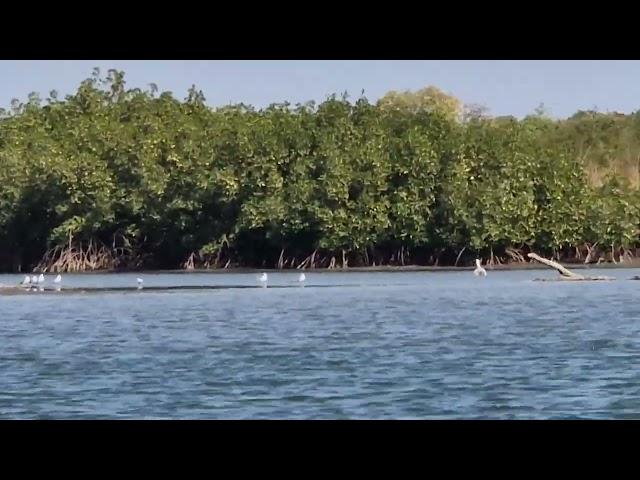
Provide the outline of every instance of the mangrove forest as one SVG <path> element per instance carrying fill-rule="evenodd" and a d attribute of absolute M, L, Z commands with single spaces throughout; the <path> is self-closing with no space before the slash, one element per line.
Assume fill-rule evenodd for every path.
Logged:
<path fill-rule="evenodd" d="M 553 119 L 541 108 L 524 118 L 495 117 L 431 86 L 415 92 L 390 92 L 375 102 L 342 94 L 331 96 L 321 103 L 275 104 L 260 109 L 241 104 L 212 108 L 194 85 L 182 101 L 150 84 L 146 89 L 127 88 L 123 72 L 112 70 L 103 75 L 97 69 L 73 93 L 62 98 L 53 90 L 45 100 L 35 93 L 0 110 L 0 269 L 4 271 L 81 271 L 106 269 L 345 268 L 354 266 L 471 265 L 478 256 L 491 263 L 525 262 L 530 251 L 561 261 L 616 262 L 636 255 L 640 222 L 640 113 L 626 114 L 580 111 L 567 119 Z"/>

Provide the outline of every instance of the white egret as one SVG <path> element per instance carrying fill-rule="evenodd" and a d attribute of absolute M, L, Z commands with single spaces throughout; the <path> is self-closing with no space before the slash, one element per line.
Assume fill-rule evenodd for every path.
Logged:
<path fill-rule="evenodd" d="M 263 272 L 258 278 L 258 281 L 265 287 L 266 287 L 268 279 L 267 273 Z"/>
<path fill-rule="evenodd" d="M 138 287 L 136 288 L 141 289 L 143 288 L 143 279 L 139 278 L 135 279 L 137 280 Z"/>
<path fill-rule="evenodd" d="M 476 268 L 473 273 L 477 276 L 486 276 L 487 274 L 486 270 L 481 266 L 481 259 L 476 259 Z"/>
<path fill-rule="evenodd" d="M 304 273 L 303 271 L 302 273 L 300 273 L 298 280 L 298 282 L 302 283 L 305 282 L 306 278 L 305 274 Z"/>
<path fill-rule="evenodd" d="M 54 280 L 55 288 L 56 291 L 60 291 L 61 289 L 61 285 L 62 278 L 60 274 L 58 274 L 55 278 Z"/>

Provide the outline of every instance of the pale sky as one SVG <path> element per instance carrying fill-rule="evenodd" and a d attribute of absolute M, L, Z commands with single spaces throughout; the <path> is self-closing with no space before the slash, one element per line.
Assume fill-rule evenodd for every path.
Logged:
<path fill-rule="evenodd" d="M 640 61 L 602 60 L 577 61 L 543 60 L 436 60 L 366 60 L 254 60 L 201 60 L 158 61 L 154 60 L 59 60 L 27 61 L 1 60 L 0 65 L 0 107 L 8 107 L 13 97 L 24 101 L 31 91 L 39 92 L 44 99 L 53 88 L 63 95 L 74 92 L 82 80 L 89 77 L 96 66 L 104 73 L 110 68 L 124 70 L 128 87 L 144 88 L 150 83 L 156 83 L 161 91 L 170 90 L 180 99 L 184 98 L 189 87 L 194 84 L 204 92 L 208 105 L 215 106 L 243 102 L 260 108 L 275 102 L 289 101 L 294 104 L 311 100 L 321 101 L 331 94 L 347 91 L 354 100 L 365 89 L 365 95 L 373 102 L 389 90 L 413 90 L 433 85 L 467 103 L 476 103 L 488 106 L 492 115 L 513 115 L 520 117 L 532 112 L 541 102 L 554 117 L 568 117 L 580 109 L 594 109 L 629 113 L 640 108 Z"/>

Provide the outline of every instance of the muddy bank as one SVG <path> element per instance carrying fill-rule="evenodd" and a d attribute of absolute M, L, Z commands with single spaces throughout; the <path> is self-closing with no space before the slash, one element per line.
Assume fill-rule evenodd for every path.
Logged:
<path fill-rule="evenodd" d="M 282 269 L 266 268 L 228 267 L 229 268 L 203 269 L 155 269 L 151 270 L 119 269 L 106 269 L 71 273 L 84 275 L 99 274 L 125 274 L 129 273 L 150 274 L 213 274 L 269 272 L 298 273 L 304 270 L 286 268 Z M 338 267 L 330 269 L 322 268 L 304 269 L 305 272 L 327 273 L 338 272 L 342 273 L 349 272 L 410 272 L 415 271 L 436 272 L 473 271 L 476 266 L 432 266 L 416 265 L 394 266 L 378 266 L 349 267 L 345 268 Z M 610 263 L 590 264 L 566 262 L 560 262 L 573 270 L 590 269 L 617 269 L 640 268 L 640 258 L 636 258 L 621 263 Z M 536 262 L 517 262 L 512 263 L 496 264 L 492 266 L 483 263 L 483 267 L 488 271 L 533 270 L 543 270 L 548 268 Z M 14 272 L 1 272 L 8 274 L 17 274 Z M 45 272 L 45 274 L 53 275 L 53 272 Z"/>

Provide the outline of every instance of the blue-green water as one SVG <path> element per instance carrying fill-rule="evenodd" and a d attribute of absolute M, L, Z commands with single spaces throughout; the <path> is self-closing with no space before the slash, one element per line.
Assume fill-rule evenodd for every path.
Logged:
<path fill-rule="evenodd" d="M 476 418 L 640 418 L 640 282 L 625 280 L 640 272 L 632 269 L 589 272 L 618 277 L 616 282 L 531 282 L 535 278 L 557 276 L 550 270 L 489 272 L 487 278 L 477 278 L 469 272 L 307 273 L 306 287 L 298 288 L 297 273 L 270 273 L 270 285 L 293 286 L 288 288 L 151 291 L 135 291 L 135 277 L 142 276 L 146 287 L 188 285 L 256 285 L 255 274 L 148 274 L 64 275 L 63 287 L 133 287 L 132 292 L 38 293 L 0 296 L 0 418 L 144 418 L 209 419 Z M 0 285 L 17 284 L 23 276 L 0 275 Z"/>

